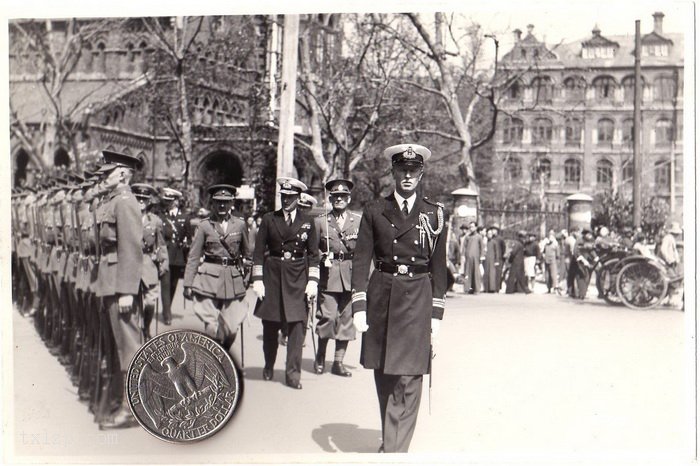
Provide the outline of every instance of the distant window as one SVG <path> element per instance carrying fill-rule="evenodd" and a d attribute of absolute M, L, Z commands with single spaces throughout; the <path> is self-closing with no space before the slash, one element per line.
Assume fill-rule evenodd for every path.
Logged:
<path fill-rule="evenodd" d="M 553 97 L 554 91 L 554 86 L 552 81 L 550 77 L 546 76 L 541 76 L 533 79 L 531 84 L 533 91 L 533 96 L 536 102 L 543 103 L 551 103 Z"/>
<path fill-rule="evenodd" d="M 628 147 L 632 147 L 634 143 L 634 120 L 630 118 L 623 120 L 622 125 L 622 141 L 624 146 Z"/>
<path fill-rule="evenodd" d="M 569 119 L 566 123 L 565 134 L 566 138 L 565 145 L 573 147 L 579 147 L 581 143 L 581 138 L 583 127 L 581 120 L 575 119 Z"/>
<path fill-rule="evenodd" d="M 600 160 L 596 165 L 596 180 L 597 184 L 607 186 L 612 186 L 613 170 L 613 165 L 610 161 L 606 160 Z"/>
<path fill-rule="evenodd" d="M 666 76 L 662 76 L 657 78 L 654 82 L 654 100 L 660 102 L 670 102 L 673 100 L 675 92 L 675 87 L 674 78 Z"/>
<path fill-rule="evenodd" d="M 650 44 L 642 46 L 642 56 L 651 57 L 665 57 L 669 55 L 669 48 L 667 44 Z"/>
<path fill-rule="evenodd" d="M 614 97 L 614 93 L 616 86 L 615 80 L 611 77 L 607 76 L 597 77 L 593 82 L 593 85 L 595 93 L 596 100 L 601 101 L 611 99 Z"/>
<path fill-rule="evenodd" d="M 523 121 L 517 118 L 511 118 L 504 121 L 503 134 L 503 144 L 520 144 L 522 140 L 523 134 Z"/>
<path fill-rule="evenodd" d="M 520 81 L 516 79 L 507 89 L 506 98 L 510 100 L 518 100 L 522 98 L 522 85 Z"/>
<path fill-rule="evenodd" d="M 625 103 L 631 104 L 634 102 L 634 98 L 635 78 L 634 76 L 629 76 L 622 79 L 623 96 Z M 642 78 L 642 86 L 644 86 L 644 81 Z M 642 99 L 643 97 L 643 89 L 642 91 Z"/>
<path fill-rule="evenodd" d="M 585 79 L 581 77 L 569 77 L 564 81 L 564 85 L 565 99 L 568 101 L 580 101 L 585 99 L 585 93 L 587 85 Z"/>
<path fill-rule="evenodd" d="M 552 139 L 552 121 L 546 118 L 537 118 L 534 122 L 532 130 L 532 140 L 533 144 L 549 144 Z"/>
<path fill-rule="evenodd" d="M 597 130 L 597 142 L 599 146 L 610 146 L 612 145 L 614 130 L 614 122 L 609 119 L 602 119 L 598 121 Z"/>
<path fill-rule="evenodd" d="M 565 183 L 577 183 L 581 181 L 581 161 L 574 159 L 567 159 L 564 165 L 565 179 Z"/>
<path fill-rule="evenodd" d="M 510 157 L 505 161 L 504 172 L 504 176 L 506 180 L 516 180 L 521 178 L 522 172 L 522 164 L 519 158 L 515 157 Z"/>
<path fill-rule="evenodd" d="M 611 46 L 589 46 L 583 48 L 582 55 L 584 59 L 605 58 L 613 58 L 615 54 L 615 48 Z"/>
<path fill-rule="evenodd" d="M 540 176 L 543 175 L 545 182 L 548 182 L 551 176 L 551 160 L 544 158 L 539 158 L 534 161 L 531 167 L 531 180 L 534 182 L 540 182 Z"/>
<path fill-rule="evenodd" d="M 671 143 L 673 139 L 673 133 L 671 121 L 664 119 L 659 119 L 655 125 L 655 147 L 670 147 Z"/>
<path fill-rule="evenodd" d="M 655 163 L 654 170 L 655 187 L 658 189 L 662 189 L 666 191 L 670 191 L 670 161 L 662 160 Z"/>
<path fill-rule="evenodd" d="M 623 163 L 622 168 L 622 183 L 631 183 L 633 179 L 634 175 L 634 170 L 633 161 L 630 159 Z"/>
<path fill-rule="evenodd" d="M 96 69 L 96 71 L 101 72 L 106 72 L 106 46 L 103 42 L 99 42 L 96 48 L 93 53 L 94 55 L 93 65 Z"/>

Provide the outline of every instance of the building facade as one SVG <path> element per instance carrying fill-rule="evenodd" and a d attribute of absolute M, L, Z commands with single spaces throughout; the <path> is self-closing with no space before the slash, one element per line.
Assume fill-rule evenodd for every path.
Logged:
<path fill-rule="evenodd" d="M 494 140 L 494 155 L 500 166 L 494 173 L 494 180 L 508 188 L 519 188 L 524 192 L 541 193 L 549 205 L 560 205 L 567 196 L 579 192 L 593 195 L 608 190 L 631 194 L 633 169 L 634 35 L 605 35 L 595 26 L 590 37 L 570 43 L 550 46 L 538 40 L 530 24 L 525 37 L 519 29 L 514 31 L 515 45 L 498 64 L 508 84 L 500 98 L 498 127 Z M 653 31 L 642 35 L 641 73 L 643 82 L 641 144 L 643 194 L 671 200 L 672 165 L 675 173 L 675 203 L 682 206 L 683 34 L 663 33 L 663 13 L 656 12 Z"/>

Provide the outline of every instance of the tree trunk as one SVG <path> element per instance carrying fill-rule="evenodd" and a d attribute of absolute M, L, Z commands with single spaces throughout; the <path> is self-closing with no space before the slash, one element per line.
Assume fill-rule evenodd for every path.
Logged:
<path fill-rule="evenodd" d="M 189 171 L 192 154 L 192 126 L 189 112 L 188 95 L 182 63 L 179 63 L 177 67 L 178 77 L 178 94 L 180 107 L 182 139 L 183 162 L 184 166 L 182 171 L 184 187 L 187 190 L 189 186 Z"/>

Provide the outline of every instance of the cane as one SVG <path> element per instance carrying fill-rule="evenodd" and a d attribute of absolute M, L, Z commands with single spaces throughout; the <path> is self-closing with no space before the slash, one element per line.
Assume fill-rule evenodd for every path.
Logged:
<path fill-rule="evenodd" d="M 315 303 L 316 297 L 307 298 L 307 305 L 309 309 L 309 315 L 307 328 L 311 330 L 309 333 L 311 336 L 314 352 L 314 357 L 316 357 L 317 351 L 316 345 L 316 341 L 313 335 L 313 316 L 315 312 Z"/>
<path fill-rule="evenodd" d="M 155 335 L 158 335 L 159 325 L 158 319 L 159 317 L 159 311 L 160 297 L 158 297 L 155 301 Z"/>
<path fill-rule="evenodd" d="M 244 355 L 244 327 L 243 322 L 241 322 L 240 327 L 240 334 L 241 354 L 241 368 L 242 372 L 245 368 Z"/>

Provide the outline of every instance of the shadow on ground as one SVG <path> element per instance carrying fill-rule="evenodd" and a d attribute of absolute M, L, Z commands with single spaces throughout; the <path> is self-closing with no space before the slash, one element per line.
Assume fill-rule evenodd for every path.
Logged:
<path fill-rule="evenodd" d="M 381 431 L 373 429 L 360 429 L 356 424 L 336 423 L 331 424 L 324 424 L 312 431 L 312 439 L 326 452 L 363 453 L 376 453 L 381 443 Z"/>

